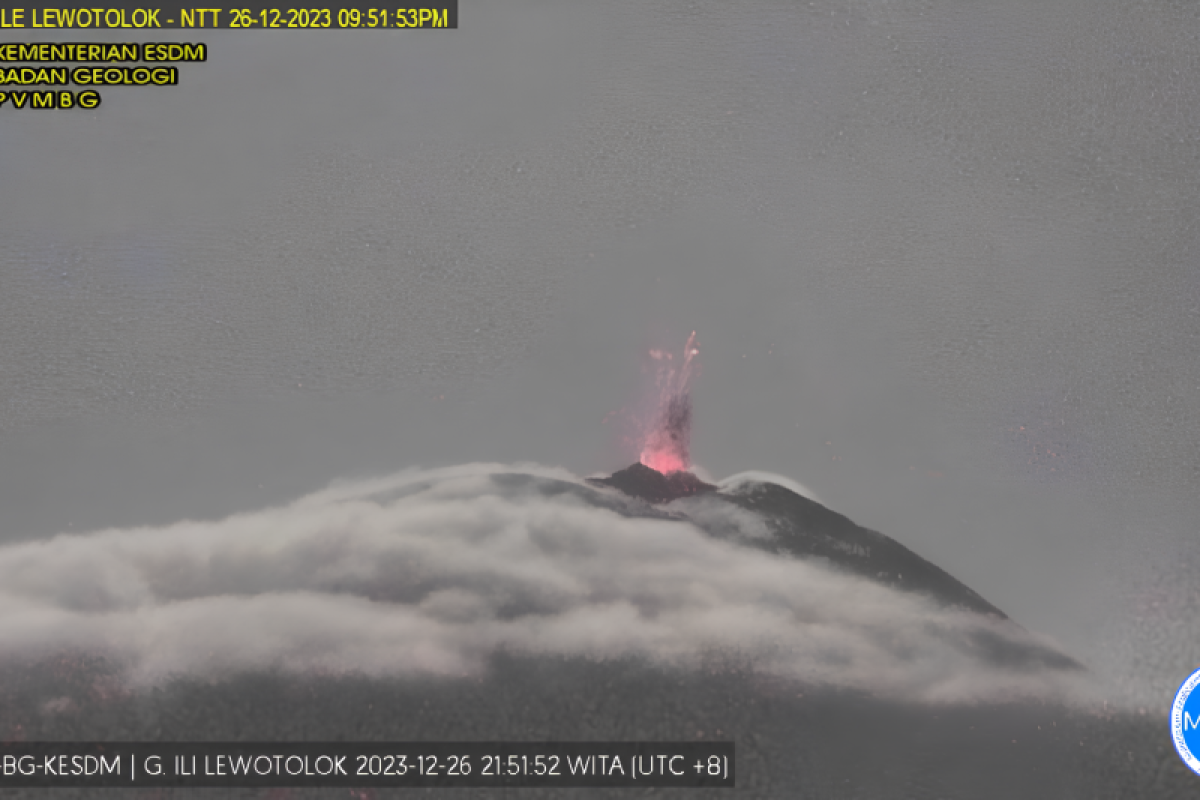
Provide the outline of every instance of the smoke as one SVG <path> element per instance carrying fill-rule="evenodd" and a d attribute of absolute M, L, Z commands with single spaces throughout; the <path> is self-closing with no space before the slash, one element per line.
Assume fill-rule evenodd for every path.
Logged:
<path fill-rule="evenodd" d="M 811 563 L 779 557 L 706 534 L 683 515 L 721 514 L 709 504 L 680 504 L 673 513 L 657 511 L 617 493 L 593 489 L 565 471 L 528 466 L 471 465 L 337 485 L 283 506 L 215 521 L 186 521 L 160 528 L 114 529 L 0 547 L 0 654 L 12 663 L 83 651 L 108 658 L 134 691 L 185 675 L 213 680 L 255 670 L 376 676 L 479 676 L 497 651 L 599 659 L 638 657 L 664 668 L 693 670 L 714 654 L 739 660 L 766 674 L 918 701 L 962 701 L 1016 697 L 1060 697 L 1081 691 L 1078 674 L 1061 668 L 1059 650 L 1013 625 L 958 611 Z M 729 513 L 723 519 L 749 537 L 764 535 L 753 515 Z"/>
<path fill-rule="evenodd" d="M 659 395 L 655 418 L 644 434 L 644 441 L 640 456 L 641 463 L 662 473 L 690 469 L 690 442 L 692 415 L 690 384 L 693 372 L 693 360 L 699 352 L 695 344 L 696 335 L 693 330 L 686 343 L 681 361 L 676 368 L 671 352 L 651 349 L 650 356 L 659 362 L 656 378 Z"/>

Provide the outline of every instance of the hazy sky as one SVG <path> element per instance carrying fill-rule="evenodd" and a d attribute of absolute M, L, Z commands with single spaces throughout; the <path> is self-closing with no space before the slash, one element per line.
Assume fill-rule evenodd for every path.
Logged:
<path fill-rule="evenodd" d="M 0 538 L 12 541 L 90 529 L 210 518 L 284 502 L 338 478 L 476 461 L 531 460 L 585 474 L 630 463 L 621 420 L 643 395 L 647 350 L 699 338 L 693 455 L 715 477 L 758 468 L 794 477 L 853 520 L 894 537 L 952 573 L 1027 627 L 1055 635 L 1076 654 L 1154 692 L 1173 687 L 1200 661 L 1188 577 L 1200 515 L 1200 313 L 1197 10 L 1170 3 L 894 2 L 463 3 L 458 31 L 205 33 L 209 62 L 182 65 L 178 87 L 107 89 L 96 112 L 0 112 Z"/>

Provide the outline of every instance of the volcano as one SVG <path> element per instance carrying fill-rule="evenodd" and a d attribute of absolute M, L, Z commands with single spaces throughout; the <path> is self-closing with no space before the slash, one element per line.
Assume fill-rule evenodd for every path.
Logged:
<path fill-rule="evenodd" d="M 713 536 L 729 537 L 727 528 L 713 525 L 704 514 L 689 514 L 686 499 L 694 498 L 747 511 L 761 518 L 772 535 L 766 538 L 741 538 L 738 542 L 784 556 L 820 561 L 835 568 L 899 590 L 925 595 L 946 606 L 955 606 L 1002 619 L 1008 619 L 1002 611 L 942 569 L 886 535 L 859 525 L 844 516 L 779 484 L 750 480 L 726 487 L 706 483 L 689 471 L 679 470 L 664 474 L 637 462 L 605 478 L 588 478 L 590 485 L 612 488 L 655 505 L 674 504 L 670 510 L 681 514 Z"/>
<path fill-rule="evenodd" d="M 427 741 L 735 741 L 738 789 L 721 797 L 1000 798 L 1184 797 L 1192 774 L 1158 768 L 1178 761 L 1157 717 L 1091 713 L 1085 669 L 1051 641 L 1027 631 L 954 577 L 900 544 L 759 473 L 709 483 L 686 469 L 662 473 L 642 464 L 589 480 L 538 465 L 470 464 L 339 484 L 288 505 L 216 520 L 79 535 L 0 548 L 0 580 L 23 609 L 0 619 L 0 733 L 27 741 Z M 42 624 L 37 648 L 28 647 L 31 613 L 79 624 Z M 642 797 L 610 788 L 571 797 Z M 1062 764 L 1078 764 L 1090 783 L 1078 785 Z M 480 789 L 446 790 L 443 797 L 479 798 Z M 180 790 L 171 796 L 206 797 L 208 790 Z M 40 798 L 43 788 L 4 796 Z"/>

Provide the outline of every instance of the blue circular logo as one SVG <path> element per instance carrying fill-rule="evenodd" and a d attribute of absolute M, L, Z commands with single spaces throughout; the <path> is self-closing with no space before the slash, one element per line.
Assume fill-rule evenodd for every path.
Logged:
<path fill-rule="evenodd" d="M 1192 770 L 1200 774 L 1200 691 L 1195 691 L 1200 684 L 1200 669 L 1196 669 L 1180 687 L 1176 694 L 1171 710 L 1171 731 L 1174 744 L 1181 758 Z"/>

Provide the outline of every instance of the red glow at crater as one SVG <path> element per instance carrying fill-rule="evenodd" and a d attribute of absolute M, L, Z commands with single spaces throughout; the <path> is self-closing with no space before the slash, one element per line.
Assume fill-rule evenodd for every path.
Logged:
<path fill-rule="evenodd" d="M 694 359 L 699 352 L 696 346 L 696 335 L 693 331 L 686 343 L 681 361 L 676 363 L 671 353 L 652 349 L 649 354 L 658 362 L 657 371 L 658 404 L 654 418 L 644 432 L 639 460 L 642 464 L 664 474 L 690 468 L 690 441 L 692 410 L 690 395 L 690 383 L 694 370 Z"/>

